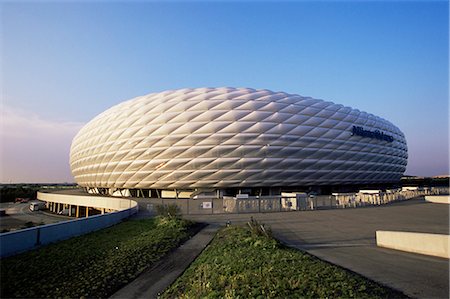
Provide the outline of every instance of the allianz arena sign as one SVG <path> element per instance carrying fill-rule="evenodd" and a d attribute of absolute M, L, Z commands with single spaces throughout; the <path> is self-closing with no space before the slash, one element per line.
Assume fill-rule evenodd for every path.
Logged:
<path fill-rule="evenodd" d="M 366 131 L 363 127 L 357 126 L 353 126 L 352 129 L 352 135 L 356 135 L 365 137 L 374 138 L 381 140 L 383 140 L 389 142 L 393 142 L 394 140 L 393 136 L 383 133 L 385 132 L 381 132 L 378 130 L 373 131 L 367 130 Z"/>
<path fill-rule="evenodd" d="M 77 184 L 86 187 L 117 188 L 177 189 L 250 187 L 305 186 L 383 183 L 398 182 L 407 165 L 407 146 L 404 134 L 392 123 L 375 115 L 334 103 L 293 94 L 246 88 L 226 88 L 190 88 L 153 93 L 123 102 L 105 111 L 86 124 L 73 139 L 70 156 L 71 169 Z"/>

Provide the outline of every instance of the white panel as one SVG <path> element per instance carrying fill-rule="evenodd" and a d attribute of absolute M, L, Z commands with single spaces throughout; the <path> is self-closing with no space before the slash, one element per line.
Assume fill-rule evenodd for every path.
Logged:
<path fill-rule="evenodd" d="M 390 122 L 365 112 L 324 101 L 284 93 L 244 88 L 200 88 L 168 91 L 140 97 L 121 103 L 100 114 L 82 128 L 72 142 L 70 158 L 71 169 L 76 181 L 83 186 L 101 187 L 180 188 L 209 187 L 325 185 L 333 183 L 378 183 L 398 181 L 405 170 L 407 162 L 407 148 L 404 134 Z M 378 130 L 394 137 L 394 142 L 352 135 L 352 126 L 361 126 L 366 130 Z"/>

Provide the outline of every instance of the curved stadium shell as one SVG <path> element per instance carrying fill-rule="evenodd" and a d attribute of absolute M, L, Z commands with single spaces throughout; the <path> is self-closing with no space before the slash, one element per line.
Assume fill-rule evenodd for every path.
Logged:
<path fill-rule="evenodd" d="M 100 114 L 82 128 L 74 139 L 71 147 L 70 162 L 72 172 L 77 183 L 86 188 L 163 189 L 229 188 L 244 187 L 281 187 L 337 185 L 378 184 L 398 182 L 405 170 L 407 162 L 407 147 L 404 134 L 390 122 L 374 115 L 330 102 L 292 94 L 245 88 L 198 88 L 174 90 L 150 94 L 121 103 Z"/>

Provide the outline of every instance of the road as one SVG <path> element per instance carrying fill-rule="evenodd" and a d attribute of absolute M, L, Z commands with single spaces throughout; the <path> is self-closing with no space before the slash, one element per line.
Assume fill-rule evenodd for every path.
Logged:
<path fill-rule="evenodd" d="M 249 221 L 251 217 L 268 226 L 272 229 L 274 236 L 288 245 L 308 252 L 322 259 L 341 266 L 376 281 L 401 291 L 412 298 L 449 298 L 449 261 L 445 259 L 376 247 L 375 230 L 393 230 L 449 234 L 449 209 L 447 205 L 427 203 L 422 199 L 416 199 L 377 207 L 277 213 L 229 215 L 190 215 L 185 217 L 197 221 L 224 225 L 228 221 L 235 223 L 243 223 Z"/>
<path fill-rule="evenodd" d="M 10 230 L 19 229 L 23 227 L 27 222 L 32 222 L 36 225 L 41 223 L 46 224 L 54 223 L 69 220 L 75 218 L 59 215 L 54 215 L 46 212 L 38 211 L 33 212 L 29 210 L 29 203 L 1 203 L 0 208 L 6 210 L 6 216 L 0 217 L 0 230 Z"/>

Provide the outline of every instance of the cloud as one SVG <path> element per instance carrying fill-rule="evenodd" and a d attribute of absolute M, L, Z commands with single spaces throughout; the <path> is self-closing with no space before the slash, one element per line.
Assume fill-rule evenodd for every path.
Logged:
<path fill-rule="evenodd" d="M 70 171 L 69 162 L 69 156 L 71 141 L 84 123 L 57 121 L 44 119 L 35 113 L 2 104 L 0 113 L 1 117 L 0 122 L 0 182 L 4 183 L 33 182 L 73 182 L 73 178 Z"/>

